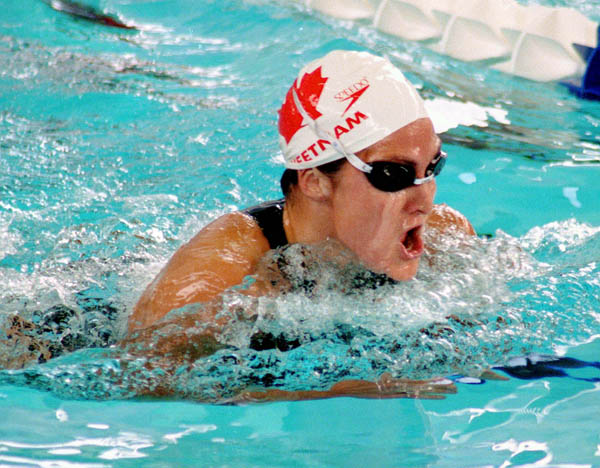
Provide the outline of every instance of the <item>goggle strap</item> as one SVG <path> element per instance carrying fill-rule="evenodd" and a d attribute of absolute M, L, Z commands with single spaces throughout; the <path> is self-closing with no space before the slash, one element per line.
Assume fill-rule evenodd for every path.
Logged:
<path fill-rule="evenodd" d="M 349 152 L 344 151 L 344 154 L 347 160 L 356 168 L 361 171 L 366 173 L 370 173 L 373 169 L 372 166 L 368 165 L 354 154 Z"/>
<path fill-rule="evenodd" d="M 414 185 L 422 185 L 434 179 L 436 175 L 432 174 L 431 175 L 424 178 L 415 178 L 413 184 Z"/>
<path fill-rule="evenodd" d="M 354 154 L 346 151 L 343 145 L 339 139 L 331 136 L 328 132 L 324 131 L 320 128 L 315 120 L 311 118 L 303 107 L 298 97 L 294 86 L 292 86 L 292 95 L 294 103 L 296 106 L 303 119 L 308 125 L 318 138 L 327 140 L 336 151 L 347 159 L 354 167 L 363 172 L 370 173 L 372 169 L 372 167 L 364 162 Z"/>
<path fill-rule="evenodd" d="M 433 169 L 432 173 L 428 176 L 424 178 L 415 178 L 413 185 L 421 185 L 430 181 L 434 179 L 438 175 L 442 168 L 438 165 L 441 163 L 443 168 L 444 161 L 447 157 L 447 154 L 441 150 L 439 158 L 432 163 Z M 439 170 L 435 169 L 439 168 Z"/>

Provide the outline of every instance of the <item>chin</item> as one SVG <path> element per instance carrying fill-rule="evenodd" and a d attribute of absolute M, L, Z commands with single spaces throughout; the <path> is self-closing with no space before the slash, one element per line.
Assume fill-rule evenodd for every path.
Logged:
<path fill-rule="evenodd" d="M 409 281 L 413 279 L 416 275 L 418 270 L 419 264 L 419 260 L 417 259 L 397 266 L 393 266 L 385 270 L 384 273 L 391 278 L 397 281 Z"/>

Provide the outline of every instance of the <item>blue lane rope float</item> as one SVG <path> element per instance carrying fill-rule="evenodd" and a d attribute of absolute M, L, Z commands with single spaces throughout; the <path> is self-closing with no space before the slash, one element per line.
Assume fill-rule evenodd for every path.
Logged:
<path fill-rule="evenodd" d="M 600 25 L 598 28 L 598 47 L 592 48 L 576 44 L 574 44 L 578 52 L 587 63 L 586 70 L 582 78 L 579 80 L 566 81 L 562 82 L 568 89 L 580 98 L 592 100 L 600 100 Z"/>

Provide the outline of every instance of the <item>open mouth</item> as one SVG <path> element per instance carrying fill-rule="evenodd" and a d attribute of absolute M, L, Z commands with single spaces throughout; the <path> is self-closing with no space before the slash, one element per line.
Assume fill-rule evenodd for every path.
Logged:
<path fill-rule="evenodd" d="M 424 249 L 424 245 L 422 237 L 422 225 L 413 228 L 406 232 L 402 240 L 402 244 L 404 247 L 408 256 L 412 258 L 416 257 L 422 254 Z"/>

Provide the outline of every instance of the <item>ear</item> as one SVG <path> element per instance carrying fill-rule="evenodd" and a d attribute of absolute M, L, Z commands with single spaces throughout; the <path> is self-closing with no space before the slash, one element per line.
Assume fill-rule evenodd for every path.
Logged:
<path fill-rule="evenodd" d="M 331 179 L 316 169 L 313 168 L 309 169 L 298 170 L 298 185 L 303 194 L 316 201 L 324 201 L 330 198 L 333 191 L 333 185 Z"/>

